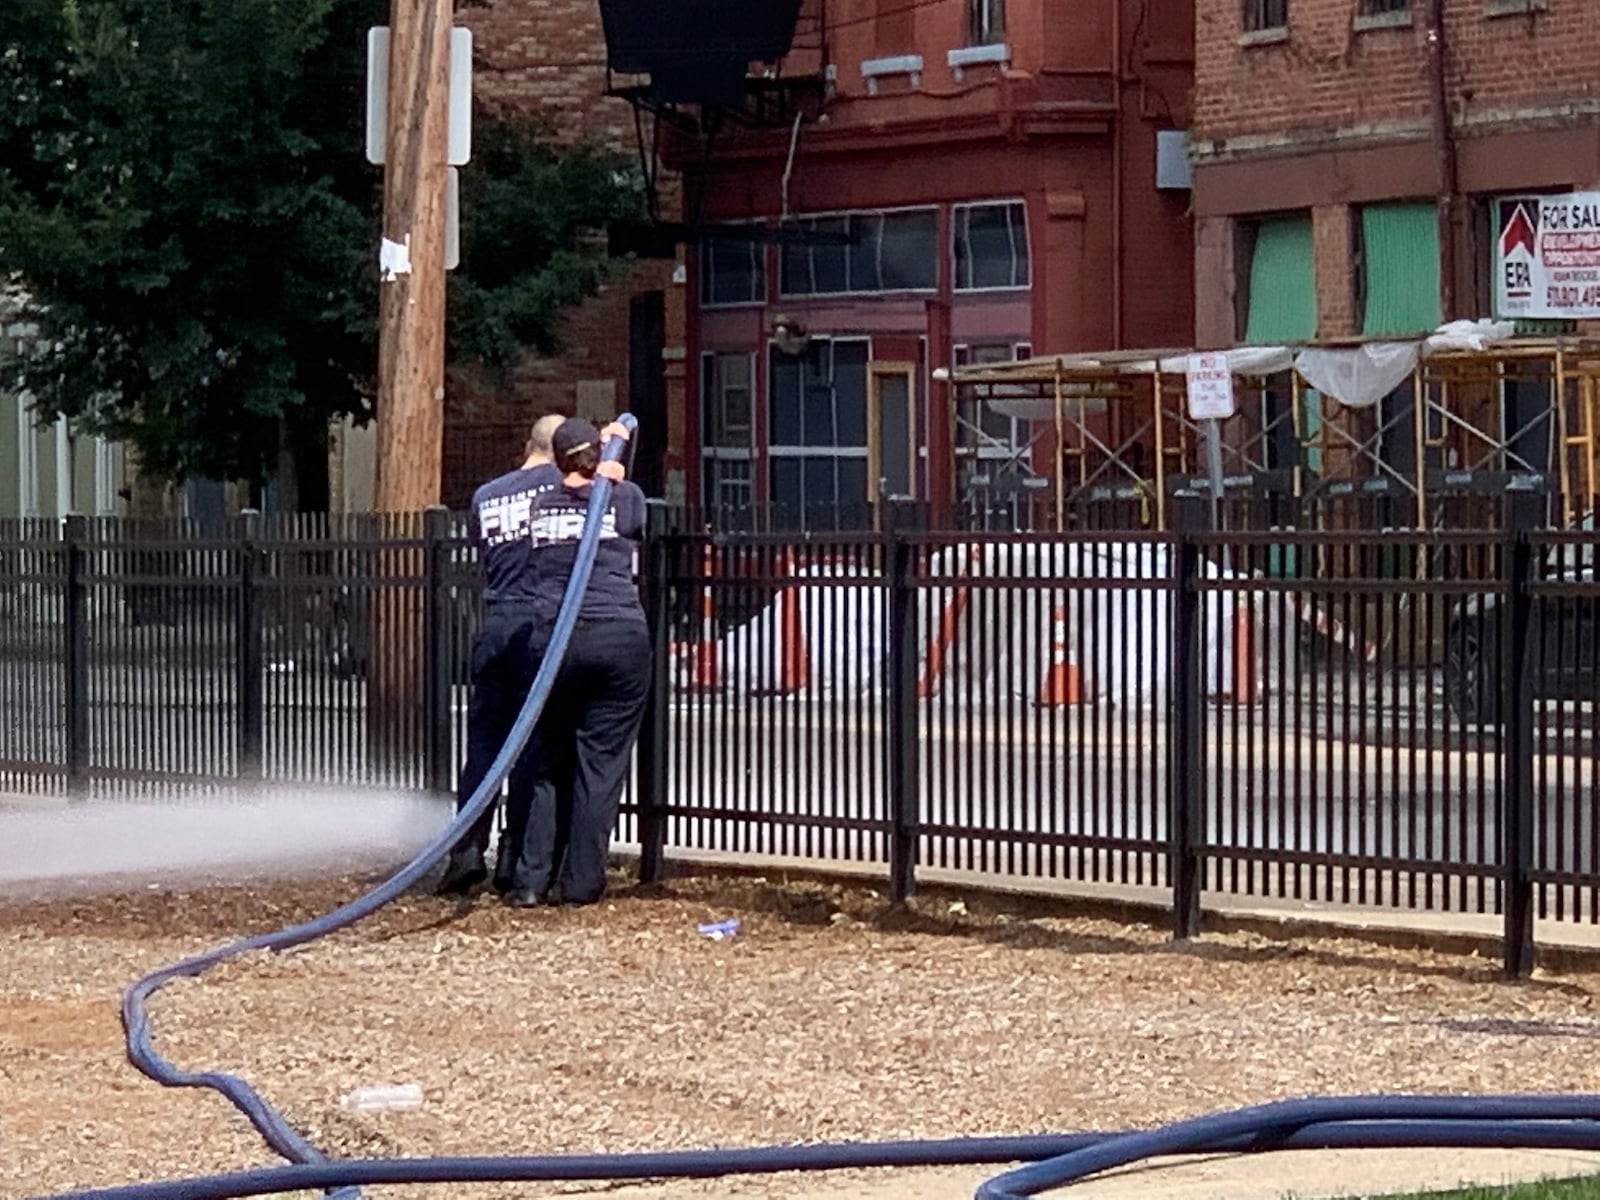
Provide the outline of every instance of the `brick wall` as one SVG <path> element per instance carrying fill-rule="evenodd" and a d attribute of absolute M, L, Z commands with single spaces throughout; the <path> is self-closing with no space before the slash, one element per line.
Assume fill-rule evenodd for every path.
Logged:
<path fill-rule="evenodd" d="M 1322 338 L 1339 338 L 1352 336 L 1359 331 L 1361 315 L 1355 311 L 1355 285 L 1353 277 L 1355 241 L 1352 210 L 1346 205 L 1321 205 L 1312 210 L 1315 283 L 1317 294 L 1317 335 Z"/>
<path fill-rule="evenodd" d="M 564 323 L 562 356 L 553 358 L 531 355 L 503 377 L 458 371 L 449 382 L 445 429 L 443 501 L 449 505 L 464 505 L 477 483 L 517 464 L 528 426 L 543 411 L 575 412 L 581 383 L 589 394 L 609 381 L 614 388 L 617 407 L 625 407 L 629 391 L 629 315 L 631 298 L 652 289 L 667 292 L 667 347 L 683 345 L 682 287 L 672 284 L 672 262 L 639 262 L 598 296 L 572 309 Z M 626 102 L 605 97 L 605 47 L 597 0 L 460 0 L 456 20 L 474 31 L 475 98 L 480 111 L 507 108 L 546 116 L 556 137 L 600 139 L 634 156 L 637 151 L 632 112 Z M 669 428 L 668 461 L 673 466 L 682 446 L 682 394 L 675 393 L 669 376 L 668 407 L 674 418 Z M 675 190 L 664 187 L 663 212 L 672 213 Z"/>
<path fill-rule="evenodd" d="M 1411 25 L 1357 29 L 1357 0 L 1290 0 L 1286 40 L 1241 46 L 1242 0 L 1197 0 L 1195 135 L 1203 142 L 1294 135 L 1303 141 L 1333 130 L 1375 132 L 1426 123 L 1429 116 L 1423 0 L 1413 0 Z M 1600 106 L 1600 27 L 1591 0 L 1543 0 L 1543 10 L 1502 15 L 1520 0 L 1445 0 L 1449 96 L 1458 123 L 1468 125 L 1526 120 L 1527 111 L 1579 103 Z"/>

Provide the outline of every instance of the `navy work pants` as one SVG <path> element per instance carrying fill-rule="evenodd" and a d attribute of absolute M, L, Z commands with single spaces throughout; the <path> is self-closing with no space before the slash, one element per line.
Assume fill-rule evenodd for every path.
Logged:
<path fill-rule="evenodd" d="M 507 739 L 528 693 L 539 662 L 532 650 L 537 617 L 531 607 L 506 604 L 489 605 L 482 628 L 474 643 L 470 667 L 471 685 L 467 727 L 467 756 L 458 781 L 457 811 L 463 809 L 485 778 Z M 523 837 L 534 779 L 531 742 L 512 769 L 506 812 L 506 826 L 500 857 L 503 868 L 496 868 L 496 882 L 504 886 L 509 876 L 510 862 Z M 475 850 L 480 857 L 486 852 L 496 808 L 491 804 L 458 846 L 456 851 Z"/>
<path fill-rule="evenodd" d="M 632 753 L 642 722 L 651 676 L 651 645 L 645 623 L 625 618 L 607 621 L 580 621 L 576 626 L 550 700 L 528 751 L 537 775 L 523 837 L 522 852 L 513 872 L 512 887 L 548 897 L 554 888 L 566 903 L 592 903 L 604 895 L 610 839 L 632 763 Z"/>

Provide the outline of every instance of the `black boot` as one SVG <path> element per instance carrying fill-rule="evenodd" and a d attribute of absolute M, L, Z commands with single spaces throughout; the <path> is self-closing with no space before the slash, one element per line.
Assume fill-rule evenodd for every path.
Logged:
<path fill-rule="evenodd" d="M 493 874 L 492 885 L 494 891 L 502 896 L 514 890 L 515 859 L 507 851 L 502 850 Z"/>
<path fill-rule="evenodd" d="M 434 892 L 439 895 L 468 895 L 489 877 L 483 853 L 475 848 L 452 850 L 441 879 Z"/>

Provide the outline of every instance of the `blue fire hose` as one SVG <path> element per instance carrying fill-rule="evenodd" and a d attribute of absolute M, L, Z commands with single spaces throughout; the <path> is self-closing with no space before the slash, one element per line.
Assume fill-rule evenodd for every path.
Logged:
<path fill-rule="evenodd" d="M 208 1087 L 226 1096 L 291 1165 L 61 1194 L 58 1200 L 211 1200 L 321 1188 L 347 1199 L 363 1184 L 700 1178 L 776 1172 L 1028 1162 L 981 1185 L 976 1200 L 1019 1200 L 1152 1156 L 1302 1149 L 1453 1147 L 1600 1149 L 1600 1096 L 1444 1097 L 1349 1097 L 1287 1101 L 1198 1118 L 1154 1130 L 1104 1134 L 1045 1135 L 581 1156 L 402 1158 L 330 1161 L 245 1081 L 225 1072 L 182 1072 L 153 1049 L 146 1002 L 173 979 L 197 976 L 226 959 L 255 950 L 283 950 L 327 936 L 360 920 L 397 898 L 427 874 L 486 810 L 532 734 L 564 656 L 592 569 L 611 484 L 596 478 L 577 557 L 547 651 L 517 720 L 483 782 L 449 825 L 406 866 L 375 889 L 326 915 L 275 932 L 253 936 L 152 972 L 128 987 L 121 1004 L 130 1062 L 166 1087 Z M 615 462 L 627 446 L 615 439 L 603 448 L 603 458 Z M 634 433 L 638 423 L 626 414 L 618 419 Z"/>
<path fill-rule="evenodd" d="M 375 889 L 327 914 L 278 931 L 253 936 L 157 970 L 136 981 L 125 992 L 121 1008 L 129 1061 L 146 1075 L 168 1087 L 208 1087 L 221 1093 L 240 1109 L 277 1153 L 295 1163 L 324 1162 L 324 1156 L 298 1133 L 252 1086 L 238 1077 L 220 1072 L 191 1072 L 178 1069 L 153 1048 L 146 1003 L 153 994 L 174 979 L 197 976 L 225 960 L 256 950 L 282 951 L 329 935 L 366 917 L 405 893 L 448 853 L 494 800 L 513 763 L 523 750 L 542 711 L 564 657 L 590 577 L 612 485 L 604 476 L 594 479 L 584 531 L 549 646 L 513 727 L 482 783 L 449 825 L 406 866 Z M 602 460 L 618 461 L 629 443 L 614 438 L 602 448 Z M 638 423 L 630 413 L 618 418 L 632 436 Z"/>
<path fill-rule="evenodd" d="M 702 1178 L 795 1171 L 976 1165 L 1050 1159 L 991 1180 L 977 1194 L 983 1200 L 1034 1195 L 1067 1181 L 1058 1168 L 1073 1156 L 1098 1155 L 1098 1162 L 1074 1171 L 1074 1179 L 1154 1154 L 1205 1152 L 1211 1154 L 1317 1149 L 1502 1148 L 1592 1150 L 1600 1147 L 1600 1096 L 1501 1098 L 1548 1119 L 1514 1119 L 1476 1099 L 1373 1097 L 1298 1101 L 1204 1118 L 1150 1132 L 1001 1137 L 584 1156 L 389 1158 L 268 1167 L 166 1182 L 69 1193 L 56 1200 L 214 1200 L 356 1184 L 406 1184 Z M 1430 1121 L 1421 1116 L 1437 1107 L 1472 1114 Z M 1334 1120 L 1330 1115 L 1342 1110 L 1373 1114 L 1364 1119 Z M 1047 1172 L 1050 1178 L 1018 1179 L 1029 1172 Z M 1304 1119 L 1316 1110 L 1330 1114 L 1329 1119 Z M 1581 1111 L 1583 1119 L 1561 1119 Z"/>

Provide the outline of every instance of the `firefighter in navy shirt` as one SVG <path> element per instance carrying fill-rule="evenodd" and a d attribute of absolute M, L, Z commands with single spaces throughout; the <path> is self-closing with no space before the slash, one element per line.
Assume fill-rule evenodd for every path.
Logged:
<path fill-rule="evenodd" d="M 507 900 L 518 907 L 561 902 L 583 904 L 599 901 L 605 889 L 609 842 L 643 716 L 652 669 L 650 638 L 634 575 L 634 543 L 642 536 L 646 513 L 643 492 L 633 483 L 617 482 L 604 518 L 592 573 L 553 693 L 530 749 L 538 778 Z M 603 435 L 589 422 L 574 418 L 563 422 L 553 435 L 554 460 L 563 477 L 560 486 L 535 496 L 529 522 L 534 584 L 540 616 L 533 650 L 538 655 L 549 636 L 575 561 L 596 473 L 615 479 L 619 464 L 599 462 L 602 439 L 628 435 L 621 425 L 608 425 Z"/>
<path fill-rule="evenodd" d="M 565 418 L 551 414 L 533 425 L 522 466 L 481 486 L 472 498 L 473 537 L 479 551 L 484 583 L 484 623 L 472 649 L 467 757 L 460 776 L 457 809 L 464 807 L 483 780 L 505 742 L 529 690 L 537 663 L 529 654 L 539 598 L 529 537 L 531 511 L 539 496 L 560 487 L 561 475 L 552 462 L 552 436 Z M 495 810 L 492 805 L 452 852 L 437 890 L 440 894 L 467 894 L 487 878 L 486 855 Z M 534 783 L 530 751 L 524 753 L 512 772 L 503 837 L 495 874 L 496 889 L 508 891 L 516 847 L 520 845 Z"/>

